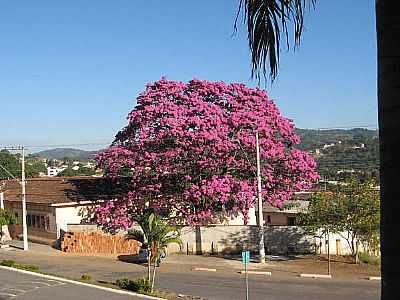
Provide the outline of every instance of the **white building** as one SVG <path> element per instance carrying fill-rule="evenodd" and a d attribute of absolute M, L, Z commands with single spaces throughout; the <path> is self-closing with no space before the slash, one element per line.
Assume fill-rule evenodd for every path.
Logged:
<path fill-rule="evenodd" d="M 47 176 L 52 177 L 54 177 L 58 175 L 58 174 L 66 169 L 65 167 L 47 167 Z"/>
<path fill-rule="evenodd" d="M 82 177 L 70 177 L 66 178 L 60 177 L 50 178 L 33 178 L 27 180 L 26 189 L 27 217 L 28 235 L 31 237 L 44 238 L 50 240 L 57 240 L 63 232 L 67 230 L 67 224 L 80 224 L 83 218 L 81 213 L 93 204 L 93 201 L 109 197 L 106 192 L 111 191 L 110 184 L 105 178 Z M 21 195 L 21 186 L 18 181 L 14 180 L 6 181 L 2 189 L 5 208 L 15 213 L 19 221 L 19 225 L 15 225 L 17 234 L 21 233 L 22 216 Z"/>

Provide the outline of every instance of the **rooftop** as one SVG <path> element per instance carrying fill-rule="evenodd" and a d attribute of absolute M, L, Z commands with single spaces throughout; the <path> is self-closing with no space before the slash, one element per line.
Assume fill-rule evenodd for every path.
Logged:
<path fill-rule="evenodd" d="M 85 177 L 64 177 L 42 178 L 36 178 L 28 179 L 26 185 L 26 199 L 27 203 L 46 204 L 58 204 L 76 202 L 101 200 L 114 198 L 121 190 L 121 186 L 111 180 L 101 177 Z M 1 188 L 4 192 L 4 200 L 9 201 L 21 201 L 21 186 L 19 181 L 13 180 L 4 181 L 4 186 Z"/>

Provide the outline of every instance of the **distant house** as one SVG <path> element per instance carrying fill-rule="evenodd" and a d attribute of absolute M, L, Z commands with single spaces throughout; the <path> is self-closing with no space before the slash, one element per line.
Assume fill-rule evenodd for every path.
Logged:
<path fill-rule="evenodd" d="M 263 213 L 264 225 L 277 226 L 293 226 L 297 224 L 295 224 L 296 216 L 299 212 L 307 210 L 309 202 L 309 200 L 312 195 L 313 191 L 302 191 L 294 194 L 293 199 L 286 202 L 283 208 L 279 208 L 268 204 L 263 204 Z M 250 209 L 248 213 L 249 217 L 247 225 L 257 225 L 258 213 L 257 204 L 256 207 Z M 223 225 L 245 225 L 245 223 L 242 215 L 240 213 L 238 216 L 230 218 Z"/>
<path fill-rule="evenodd" d="M 54 177 L 58 175 L 58 174 L 66 169 L 65 167 L 47 167 L 47 176 L 52 177 Z"/>
<path fill-rule="evenodd" d="M 266 204 L 264 204 L 263 211 L 264 224 L 274 226 L 292 226 L 296 225 L 296 216 L 299 212 L 306 211 L 309 204 L 309 200 L 312 195 L 312 191 L 308 192 L 299 192 L 294 194 L 293 200 L 287 201 L 282 209 Z"/>

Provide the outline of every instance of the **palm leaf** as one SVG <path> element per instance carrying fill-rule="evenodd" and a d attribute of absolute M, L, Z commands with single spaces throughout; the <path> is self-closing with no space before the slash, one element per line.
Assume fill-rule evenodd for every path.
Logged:
<path fill-rule="evenodd" d="M 128 240 L 136 240 L 142 243 L 142 245 L 145 241 L 145 236 L 143 232 L 139 230 L 135 229 L 129 230 L 125 237 Z"/>
<path fill-rule="evenodd" d="M 294 48 L 299 47 L 304 25 L 304 11 L 307 5 L 310 7 L 315 7 L 316 0 L 240 0 L 234 27 L 237 31 L 237 23 L 241 11 L 244 11 L 244 21 L 247 25 L 249 47 L 251 52 L 252 70 L 252 77 L 256 77 L 260 80 L 261 74 L 265 77 L 269 68 L 269 75 L 272 81 L 277 77 L 280 57 L 280 42 L 282 37 L 285 37 L 287 49 L 290 48 L 288 23 L 293 23 L 294 43 Z M 266 66 L 269 61 L 269 67 Z"/>

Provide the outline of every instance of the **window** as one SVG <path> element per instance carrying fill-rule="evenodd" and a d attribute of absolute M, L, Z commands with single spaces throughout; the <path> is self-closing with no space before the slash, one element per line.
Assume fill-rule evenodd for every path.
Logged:
<path fill-rule="evenodd" d="M 271 221 L 271 216 L 269 215 L 267 215 L 267 223 L 269 223 L 270 225 Z"/>
<path fill-rule="evenodd" d="M 294 226 L 296 222 L 295 223 L 296 218 L 294 217 L 287 217 L 287 220 L 288 226 Z"/>
<path fill-rule="evenodd" d="M 44 229 L 49 229 L 49 218 L 42 215 L 43 216 L 38 215 L 34 215 L 28 214 L 27 217 L 27 226 L 30 227 Z"/>

